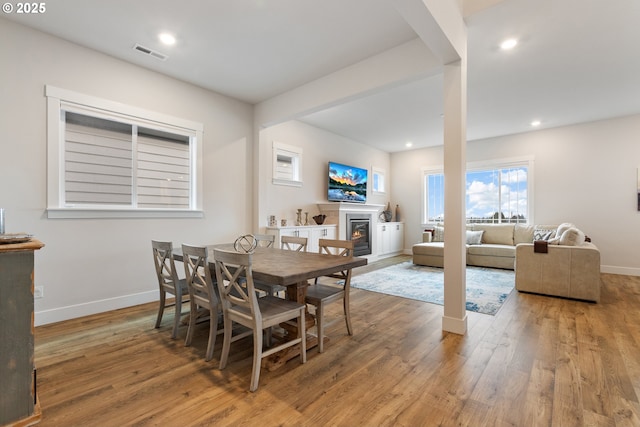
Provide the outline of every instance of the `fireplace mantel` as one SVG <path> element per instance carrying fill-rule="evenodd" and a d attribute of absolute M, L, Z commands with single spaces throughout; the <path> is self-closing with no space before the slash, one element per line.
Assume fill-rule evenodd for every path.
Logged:
<path fill-rule="evenodd" d="M 346 240 L 346 217 L 347 213 L 351 214 L 356 213 L 367 214 L 371 216 L 372 227 L 377 223 L 379 214 L 385 207 L 385 205 L 371 204 L 363 204 L 343 202 L 334 202 L 330 203 L 318 203 L 318 206 L 321 213 L 327 216 L 324 223 L 331 224 L 337 224 L 338 239 Z"/>

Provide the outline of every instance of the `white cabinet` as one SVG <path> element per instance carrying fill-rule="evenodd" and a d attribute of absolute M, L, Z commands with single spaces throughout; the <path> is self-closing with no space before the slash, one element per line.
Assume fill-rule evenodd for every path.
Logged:
<path fill-rule="evenodd" d="M 404 247 L 404 236 L 403 223 L 399 222 L 389 222 L 385 223 L 379 223 L 377 226 L 377 252 L 378 256 L 381 256 L 395 254 L 403 251 Z"/>
<path fill-rule="evenodd" d="M 266 227 L 266 233 L 275 235 L 276 247 L 280 247 L 281 236 L 288 236 L 305 237 L 308 239 L 307 252 L 318 252 L 319 248 L 318 243 L 319 239 L 336 239 L 337 235 L 336 224 L 332 225 L 297 226 L 279 227 Z"/>

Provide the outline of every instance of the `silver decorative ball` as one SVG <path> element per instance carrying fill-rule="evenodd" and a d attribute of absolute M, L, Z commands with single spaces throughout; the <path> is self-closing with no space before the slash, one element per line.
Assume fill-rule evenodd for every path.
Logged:
<path fill-rule="evenodd" d="M 250 253 L 254 252 L 258 244 L 258 242 L 252 234 L 246 234 L 248 235 L 243 235 L 237 238 L 234 243 L 234 248 L 236 252 Z"/>

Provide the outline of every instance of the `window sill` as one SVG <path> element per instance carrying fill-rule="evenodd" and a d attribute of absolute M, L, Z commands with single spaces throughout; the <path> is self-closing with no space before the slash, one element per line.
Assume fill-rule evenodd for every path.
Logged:
<path fill-rule="evenodd" d="M 302 187 L 303 185 L 302 181 L 298 181 L 281 179 L 273 178 L 272 183 L 275 185 L 282 185 L 287 186 Z"/>
<path fill-rule="evenodd" d="M 183 210 L 161 209 L 95 209 L 73 208 L 48 208 L 46 212 L 49 219 L 70 219 L 93 218 L 200 218 L 204 217 L 204 212 L 200 210 Z"/>

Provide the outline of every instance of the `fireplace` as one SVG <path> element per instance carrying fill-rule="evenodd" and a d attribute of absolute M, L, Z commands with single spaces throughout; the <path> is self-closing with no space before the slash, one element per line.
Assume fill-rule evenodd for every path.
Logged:
<path fill-rule="evenodd" d="M 347 240 L 352 240 L 354 244 L 354 256 L 368 255 L 372 253 L 372 240 L 371 219 L 371 215 L 357 213 L 359 214 L 346 214 L 346 236 Z"/>
<path fill-rule="evenodd" d="M 356 249 L 356 255 L 375 255 L 377 251 L 373 244 L 377 238 L 376 234 L 377 230 L 375 221 L 378 217 L 380 212 L 385 208 L 385 205 L 352 203 L 344 202 L 318 203 L 320 213 L 327 215 L 325 222 L 327 224 L 337 224 L 337 235 L 339 240 L 352 240 L 353 227 L 350 223 L 352 219 L 359 220 L 358 222 L 366 221 L 368 223 L 364 228 L 358 224 L 358 231 L 360 235 L 356 234 L 358 246 L 363 246 Z M 367 235 L 366 239 L 361 236 L 365 231 Z"/>

